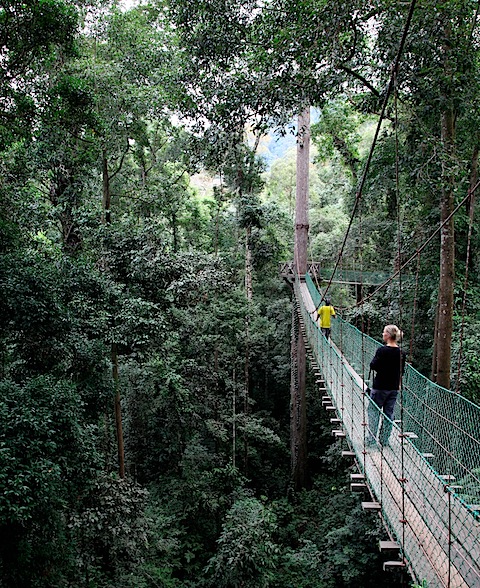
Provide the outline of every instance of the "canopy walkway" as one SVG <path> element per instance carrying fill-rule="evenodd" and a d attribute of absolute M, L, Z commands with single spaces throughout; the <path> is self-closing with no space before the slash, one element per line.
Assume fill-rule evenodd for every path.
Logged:
<path fill-rule="evenodd" d="M 429 588 L 480 588 L 480 408 L 459 395 L 436 385 L 407 365 L 395 412 L 392 433 L 387 446 L 365 444 L 369 414 L 378 409 L 365 392 L 365 372 L 379 344 L 340 318 L 333 321 L 330 343 L 323 335 L 314 320 L 314 311 L 321 298 L 308 273 L 305 281 L 295 280 L 294 287 L 296 305 L 310 358 L 321 374 L 318 385 L 324 389 L 323 405 L 332 415 L 333 434 L 344 446 L 344 454 L 355 459 L 359 474 L 352 474 L 352 490 L 365 491 L 364 509 L 379 512 L 389 537 L 380 547 L 397 551 L 398 557 L 384 564 L 386 568 L 406 568 L 417 582 L 426 581 Z"/>

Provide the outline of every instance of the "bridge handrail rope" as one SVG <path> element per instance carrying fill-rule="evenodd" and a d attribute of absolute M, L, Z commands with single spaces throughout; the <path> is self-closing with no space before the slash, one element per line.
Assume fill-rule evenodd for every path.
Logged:
<path fill-rule="evenodd" d="M 319 366 L 338 416 L 342 421 L 349 445 L 356 455 L 372 493 L 381 504 L 381 513 L 388 531 L 402 543 L 403 555 L 416 581 L 426 579 L 429 586 L 468 588 L 480 585 L 480 407 L 456 393 L 437 386 L 407 364 L 404 379 L 404 393 L 401 403 L 397 403 L 389 445 L 380 451 L 375 447 L 364 453 L 364 407 L 370 400 L 364 393 L 364 380 L 359 374 L 363 365 L 368 364 L 379 343 L 339 317 L 332 323 L 331 344 L 322 334 L 311 313 L 322 298 L 308 273 L 304 282 L 294 281 L 295 294 L 303 317 L 309 343 Z M 403 410 L 403 432 L 396 422 L 400 410 Z M 341 339 L 342 349 L 337 348 Z M 345 369 L 347 377 L 341 375 Z"/>

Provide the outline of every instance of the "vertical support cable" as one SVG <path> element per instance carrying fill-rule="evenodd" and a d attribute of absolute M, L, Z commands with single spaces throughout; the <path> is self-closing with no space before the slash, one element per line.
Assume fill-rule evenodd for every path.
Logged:
<path fill-rule="evenodd" d="M 457 371 L 456 386 L 455 390 L 457 394 L 459 391 L 461 372 L 461 364 L 463 345 L 463 340 L 465 320 L 465 314 L 468 280 L 469 265 L 470 261 L 471 240 L 473 227 L 474 215 L 475 192 L 469 189 L 470 198 L 467 202 L 469 203 L 469 224 L 467 246 L 467 252 L 465 264 L 465 271 L 462 306 L 462 320 L 460 332 L 459 354 L 458 356 Z"/>
<path fill-rule="evenodd" d="M 394 99 L 395 142 L 395 184 L 396 202 L 397 224 L 397 260 L 399 272 L 399 325 L 402 325 L 402 270 L 402 253 L 401 230 L 402 226 L 401 219 L 400 196 L 399 185 L 399 150 L 398 127 L 398 63 L 393 74 L 394 91 L 393 93 Z M 404 403 L 405 397 L 404 393 L 402 367 L 403 345 L 402 336 L 400 342 L 400 409 L 401 455 L 402 519 L 402 557 L 404 557 L 406 520 L 405 515 L 405 493 L 406 489 L 405 468 L 405 450 L 404 427 Z"/>

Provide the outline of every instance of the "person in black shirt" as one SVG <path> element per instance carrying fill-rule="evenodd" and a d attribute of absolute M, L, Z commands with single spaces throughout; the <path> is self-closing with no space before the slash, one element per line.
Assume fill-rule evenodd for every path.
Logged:
<path fill-rule="evenodd" d="M 404 371 L 406 355 L 398 346 L 403 334 L 396 325 L 388 325 L 384 327 L 383 336 L 384 345 L 378 348 L 370 364 L 370 369 L 375 372 L 372 384 L 368 409 L 369 423 L 369 432 L 367 438 L 367 444 L 373 444 L 377 436 L 380 414 L 381 410 L 386 418 L 383 418 L 378 437 L 380 444 L 387 445 L 392 428 L 392 419 L 400 385 L 401 377 Z"/>

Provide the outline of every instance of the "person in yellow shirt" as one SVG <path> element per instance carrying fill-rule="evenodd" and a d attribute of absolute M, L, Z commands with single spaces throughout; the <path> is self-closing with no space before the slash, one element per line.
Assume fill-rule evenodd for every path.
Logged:
<path fill-rule="evenodd" d="M 326 338 L 328 339 L 330 338 L 331 324 L 331 317 L 335 318 L 336 316 L 334 308 L 331 304 L 330 298 L 326 298 L 324 304 L 317 309 L 318 317 L 318 322 L 321 329 Z"/>

